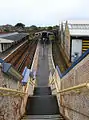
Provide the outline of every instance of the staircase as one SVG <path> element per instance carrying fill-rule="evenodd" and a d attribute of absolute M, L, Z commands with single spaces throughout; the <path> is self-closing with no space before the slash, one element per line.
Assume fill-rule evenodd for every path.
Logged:
<path fill-rule="evenodd" d="M 34 90 L 33 96 L 29 96 L 27 102 L 26 111 L 26 115 L 21 119 L 24 120 L 42 120 L 46 119 L 53 120 L 64 120 L 64 119 L 60 114 L 58 105 L 56 96 L 54 95 L 52 95 L 51 90 L 51 88 L 49 87 L 35 87 Z"/>

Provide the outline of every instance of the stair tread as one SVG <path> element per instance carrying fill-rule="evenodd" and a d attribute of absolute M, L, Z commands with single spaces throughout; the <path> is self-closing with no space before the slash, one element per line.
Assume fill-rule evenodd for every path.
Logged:
<path fill-rule="evenodd" d="M 45 120 L 49 119 L 47 120 L 53 120 L 57 119 L 60 120 L 64 120 L 64 118 L 62 117 L 60 118 L 23 118 L 20 120 L 28 120 L 26 119 L 31 120 L 31 119 L 34 120 L 42 120 L 47 119 Z"/>
<path fill-rule="evenodd" d="M 38 118 L 36 119 L 41 118 L 52 118 L 63 117 L 60 115 L 25 115 L 24 118 L 28 117 L 29 118 Z"/>
<path fill-rule="evenodd" d="M 64 118 L 60 115 L 25 115 L 22 120 L 48 120 L 46 119 L 51 120 L 64 120 Z"/>
<path fill-rule="evenodd" d="M 59 114 L 59 109 L 56 96 L 54 95 L 47 95 L 45 96 L 32 96 L 28 98 L 26 110 L 27 111 L 27 115 L 48 115 Z"/>
<path fill-rule="evenodd" d="M 52 118 L 54 119 L 50 118 L 52 119 L 20 119 L 23 120 L 64 120 L 64 118 Z"/>
<path fill-rule="evenodd" d="M 35 87 L 34 90 L 33 95 L 52 95 L 51 88 L 49 87 Z"/>

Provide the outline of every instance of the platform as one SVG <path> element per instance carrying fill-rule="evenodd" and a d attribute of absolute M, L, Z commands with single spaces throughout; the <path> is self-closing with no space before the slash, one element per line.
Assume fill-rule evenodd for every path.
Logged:
<path fill-rule="evenodd" d="M 39 53 L 38 65 L 37 76 L 37 85 L 40 86 L 48 86 L 49 72 L 48 58 L 48 53 L 49 45 L 46 45 L 43 49 L 43 45 L 40 45 L 40 46 L 39 50 L 40 48 Z"/>

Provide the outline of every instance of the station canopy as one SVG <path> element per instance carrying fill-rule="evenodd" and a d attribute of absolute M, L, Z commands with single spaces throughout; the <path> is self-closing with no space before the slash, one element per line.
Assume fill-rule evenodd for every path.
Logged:
<path fill-rule="evenodd" d="M 0 37 L 8 40 L 13 40 L 14 42 L 17 41 L 21 40 L 29 34 L 26 33 L 19 33 L 12 35 L 4 36 Z"/>
<path fill-rule="evenodd" d="M 28 35 L 27 33 L 20 33 L 14 32 L 16 33 L 3 34 L 0 35 L 0 43 L 11 43 L 22 40 L 22 39 Z"/>

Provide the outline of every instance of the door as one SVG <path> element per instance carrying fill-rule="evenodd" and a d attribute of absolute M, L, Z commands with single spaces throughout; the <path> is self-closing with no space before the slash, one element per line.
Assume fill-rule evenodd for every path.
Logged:
<path fill-rule="evenodd" d="M 82 40 L 78 39 L 72 39 L 72 45 L 71 58 L 71 62 L 73 62 L 77 59 L 82 55 Z"/>

